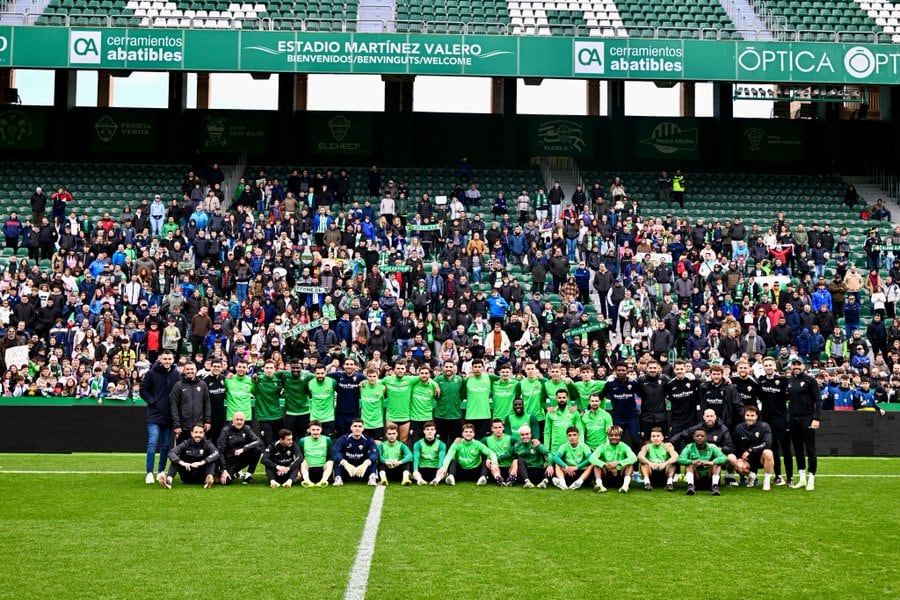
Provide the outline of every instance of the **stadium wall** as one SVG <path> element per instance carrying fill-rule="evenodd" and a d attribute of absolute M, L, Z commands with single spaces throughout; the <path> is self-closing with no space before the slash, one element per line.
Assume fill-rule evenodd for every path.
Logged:
<path fill-rule="evenodd" d="M 146 447 L 145 408 L 138 406 L 109 406 L 92 404 L 65 406 L 0 406 L 0 452 L 57 453 L 80 452 L 143 452 Z M 889 412 L 882 417 L 874 413 L 856 412 L 826 412 L 823 417 L 822 426 L 817 436 L 817 446 L 821 456 L 900 456 L 900 412 Z"/>
<path fill-rule="evenodd" d="M 177 114 L 164 109 L 116 109 L 76 108 L 69 112 L 49 107 L 0 107 L 0 160 L 113 161 L 156 163 L 191 162 L 198 155 L 230 165 L 245 150 L 253 163 L 286 164 L 379 164 L 417 166 L 454 166 L 463 155 L 476 167 L 524 167 L 536 156 L 572 156 L 582 168 L 721 170 L 862 172 L 870 162 L 885 163 L 900 152 L 891 122 L 832 120 L 721 120 L 713 118 L 541 116 L 529 115 L 333 112 L 222 111 L 190 110 Z"/>

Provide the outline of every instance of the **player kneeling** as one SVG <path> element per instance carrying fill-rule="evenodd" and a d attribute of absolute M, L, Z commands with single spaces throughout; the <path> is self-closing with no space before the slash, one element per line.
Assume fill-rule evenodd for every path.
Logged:
<path fill-rule="evenodd" d="M 594 489 L 598 492 L 606 492 L 608 487 L 618 488 L 619 492 L 628 493 L 630 483 L 637 458 L 629 446 L 620 442 L 624 431 L 620 426 L 613 425 L 606 430 L 608 441 L 601 445 L 590 455 L 589 460 L 593 466 L 596 481 Z"/>
<path fill-rule="evenodd" d="M 293 440 L 293 432 L 289 429 L 281 428 L 278 433 L 279 438 L 267 447 L 262 457 L 262 461 L 272 488 L 282 487 L 290 488 L 298 478 L 301 465 L 303 461 L 303 456 L 299 447 Z"/>
<path fill-rule="evenodd" d="M 764 469 L 764 479 L 762 489 L 768 492 L 771 488 L 771 481 L 774 471 L 774 454 L 772 450 L 773 436 L 769 425 L 758 420 L 759 416 L 757 406 L 749 405 L 744 408 L 744 423 L 738 424 L 735 428 L 733 440 L 738 452 L 735 468 L 741 475 L 748 478 L 747 487 L 754 487 L 757 479 L 757 472 L 760 468 Z"/>
<path fill-rule="evenodd" d="M 309 434 L 300 440 L 300 448 L 304 458 L 300 466 L 302 479 L 301 486 L 306 487 L 327 487 L 332 473 L 334 464 L 331 459 L 332 445 L 332 438 L 322 435 L 323 428 L 319 420 L 311 420 L 308 426 Z"/>
<path fill-rule="evenodd" d="M 643 446 L 638 454 L 639 467 L 644 480 L 644 489 L 648 491 L 652 490 L 653 485 L 662 486 L 664 482 L 666 491 L 674 491 L 673 483 L 676 465 L 679 456 L 671 443 L 665 442 L 663 432 L 660 427 L 653 427 L 650 431 L 650 443 Z"/>
<path fill-rule="evenodd" d="M 410 475 L 410 466 L 413 456 L 407 445 L 398 441 L 399 431 L 397 425 L 389 422 L 385 430 L 386 441 L 382 441 L 378 446 L 379 458 L 379 473 L 381 485 L 388 485 L 389 481 L 401 481 L 402 485 L 406 486 L 411 484 Z"/>
<path fill-rule="evenodd" d="M 728 462 L 728 458 L 717 446 L 707 443 L 706 432 L 702 429 L 697 429 L 693 434 L 693 442 L 685 446 L 678 459 L 679 464 L 686 466 L 686 472 L 685 479 L 688 485 L 686 495 L 694 495 L 698 487 L 704 488 L 708 485 L 712 495 L 720 496 L 719 482 L 721 466 Z"/>
<path fill-rule="evenodd" d="M 590 448 L 581 441 L 578 429 L 572 425 L 566 429 L 567 442 L 559 447 L 553 458 L 555 466 L 555 477 L 551 480 L 555 486 L 563 490 L 574 490 L 580 488 L 594 470 L 589 468 L 589 459 L 591 452 Z"/>
<path fill-rule="evenodd" d="M 188 484 L 198 484 L 203 483 L 205 488 L 211 488 L 214 480 L 213 476 L 219 456 L 218 448 L 205 438 L 205 431 L 202 424 L 198 424 L 191 429 L 190 438 L 175 446 L 169 453 L 170 464 L 167 472 L 161 472 L 158 476 L 158 481 L 163 488 L 171 489 L 174 475 L 178 473 L 183 483 Z"/>
<path fill-rule="evenodd" d="M 547 487 L 548 479 L 554 475 L 554 467 L 547 464 L 550 456 L 546 448 L 536 440 L 532 439 L 532 431 L 530 426 L 522 425 L 518 431 L 520 441 L 515 442 L 511 450 L 511 455 L 514 459 L 510 471 L 510 479 L 523 479 L 526 490 L 536 487 L 543 489 Z M 532 482 L 538 481 L 537 486 Z"/>
<path fill-rule="evenodd" d="M 435 422 L 429 421 L 423 425 L 423 438 L 414 443 L 413 452 L 413 478 L 418 485 L 438 485 L 441 481 L 437 476 L 439 470 L 445 459 L 447 448 L 445 443 L 436 437 L 437 432 Z"/>
<path fill-rule="evenodd" d="M 473 424 L 465 423 L 462 429 L 462 439 L 453 443 L 447 453 L 442 467 L 438 472 L 435 478 L 439 481 L 446 476 L 446 483 L 451 486 L 455 485 L 457 479 L 475 481 L 481 476 L 482 456 L 486 458 L 490 472 L 495 479 L 501 477 L 496 454 L 481 442 L 474 439 L 475 435 L 475 428 Z"/>

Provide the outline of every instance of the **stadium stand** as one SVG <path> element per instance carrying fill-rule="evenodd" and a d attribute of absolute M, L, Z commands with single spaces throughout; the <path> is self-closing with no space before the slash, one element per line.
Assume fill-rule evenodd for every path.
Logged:
<path fill-rule="evenodd" d="M 877 2 L 858 2 L 854 0 L 801 0 L 799 1 L 777 0 L 766 4 L 773 14 L 785 17 L 788 32 L 797 32 L 801 41 L 834 42 L 871 42 L 875 33 L 879 42 L 890 42 L 897 26 L 897 14 L 892 4 Z M 836 41 L 835 33 L 841 34 Z M 900 41 L 899 36 L 892 41 Z"/>

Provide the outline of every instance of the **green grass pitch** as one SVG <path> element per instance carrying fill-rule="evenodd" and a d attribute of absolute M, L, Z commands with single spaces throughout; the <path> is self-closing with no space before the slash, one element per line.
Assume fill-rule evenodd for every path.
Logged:
<path fill-rule="evenodd" d="M 368 598 L 667 598 L 897 598 L 900 594 L 900 535 L 895 504 L 900 494 L 900 459 L 823 458 L 815 492 L 777 488 L 767 494 L 758 489 L 725 489 L 722 497 L 684 496 L 682 483 L 675 494 L 633 488 L 629 495 L 578 491 L 477 488 L 470 484 L 422 488 L 388 487 L 367 588 Z M 139 455 L 20 455 L 0 454 L 0 556 L 4 556 L 0 598 L 265 598 L 286 597 L 343 598 L 368 511 L 373 489 L 355 484 L 342 488 L 273 490 L 264 485 L 203 488 L 177 485 L 170 491 L 144 484 Z M 12 473 L 8 471 L 129 471 L 121 474 Z"/>

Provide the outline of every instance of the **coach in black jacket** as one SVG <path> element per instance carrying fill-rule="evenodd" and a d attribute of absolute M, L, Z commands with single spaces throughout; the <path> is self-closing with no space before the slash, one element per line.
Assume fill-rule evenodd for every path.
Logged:
<path fill-rule="evenodd" d="M 822 403 L 819 385 L 815 378 L 805 373 L 804 363 L 799 359 L 794 359 L 791 363 L 791 374 L 788 378 L 789 412 L 789 423 L 790 435 L 799 473 L 799 480 L 793 487 L 797 488 L 804 487 L 810 491 L 814 489 L 814 479 L 817 468 L 816 437 L 815 433 L 820 424 Z M 806 470 L 806 457 L 807 453 L 809 457 L 809 471 Z"/>
<path fill-rule="evenodd" d="M 181 380 L 174 385 L 170 394 L 170 404 L 173 428 L 178 443 L 188 438 L 191 430 L 195 425 L 202 425 L 205 431 L 209 431 L 211 424 L 211 407 L 209 391 L 207 384 L 196 377 L 196 364 L 188 362 L 182 367 Z"/>

